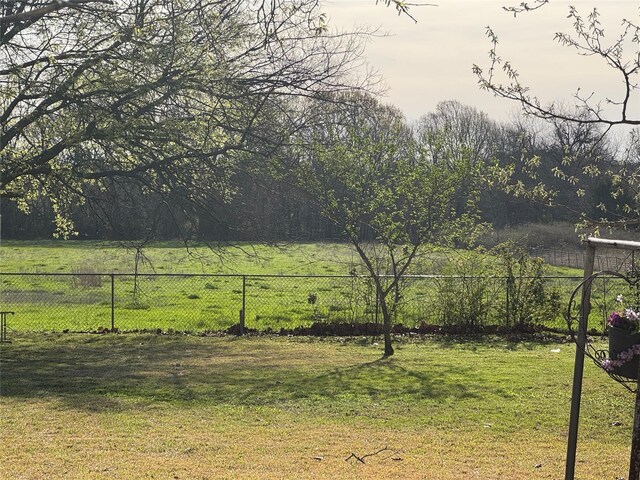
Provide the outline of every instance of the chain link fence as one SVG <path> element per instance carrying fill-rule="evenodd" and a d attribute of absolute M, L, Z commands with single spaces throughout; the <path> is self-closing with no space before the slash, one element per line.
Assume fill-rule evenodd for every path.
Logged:
<path fill-rule="evenodd" d="M 594 260 L 594 271 L 628 271 L 633 268 L 636 263 L 636 252 L 624 252 L 603 248 L 599 253 Z M 537 257 L 542 258 L 545 264 L 580 269 L 584 268 L 586 255 L 584 250 L 537 249 L 532 251 L 532 254 Z"/>
<path fill-rule="evenodd" d="M 352 276 L 146 274 L 86 274 L 0 273 L 0 310 L 16 312 L 8 321 L 9 331 L 92 331 L 116 329 L 122 331 L 153 330 L 187 332 L 212 332 L 225 330 L 244 321 L 245 328 L 259 331 L 289 329 L 308 326 L 316 322 L 381 323 L 382 317 L 373 282 L 368 277 Z M 506 278 L 430 275 L 403 277 L 395 321 L 411 328 L 421 325 L 448 325 L 457 321 L 472 322 L 469 326 L 508 325 L 510 302 Z M 616 307 L 615 297 L 628 291 L 628 285 L 619 279 L 599 278 L 593 284 L 591 327 L 603 330 L 607 316 Z M 557 293 L 560 307 L 541 322 L 549 328 L 563 328 L 568 299 L 581 277 L 545 277 L 545 285 Z"/>

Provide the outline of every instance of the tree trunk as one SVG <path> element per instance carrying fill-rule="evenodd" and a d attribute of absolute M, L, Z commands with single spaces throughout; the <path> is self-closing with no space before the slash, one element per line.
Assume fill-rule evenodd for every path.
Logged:
<path fill-rule="evenodd" d="M 391 335 L 392 319 L 386 301 L 386 297 L 381 291 L 379 296 L 380 300 L 380 305 L 383 316 L 383 324 L 384 346 L 384 357 L 389 357 L 394 354 L 394 350 L 392 344 Z"/>

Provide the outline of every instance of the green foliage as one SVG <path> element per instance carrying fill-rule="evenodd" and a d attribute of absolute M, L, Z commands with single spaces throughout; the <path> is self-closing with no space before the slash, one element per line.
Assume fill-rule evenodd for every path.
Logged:
<path fill-rule="evenodd" d="M 547 273 L 542 259 L 530 256 L 524 249 L 505 242 L 493 250 L 489 256 L 484 250 L 450 253 L 448 262 L 442 273 L 446 276 L 438 280 L 436 307 L 443 324 L 456 326 L 462 329 L 474 330 L 486 325 L 497 325 L 511 331 L 527 331 L 536 325 L 554 325 L 561 316 L 568 293 L 550 285 L 545 277 Z"/>
<path fill-rule="evenodd" d="M 349 81 L 345 75 L 360 53 L 357 35 L 334 35 L 323 28 L 324 18 L 317 1 L 307 0 L 185 2 L 165 0 L 94 1 L 82 8 L 67 8 L 61 4 L 48 15 L 33 16 L 33 20 L 2 23 L 0 37 L 0 195 L 15 200 L 25 212 L 44 201 L 53 211 L 58 236 L 67 237 L 76 233 L 69 212 L 83 204 L 105 223 L 125 212 L 122 208 L 112 211 L 109 196 L 119 194 L 123 206 L 134 210 L 140 198 L 147 196 L 172 202 L 155 201 L 157 208 L 143 219 L 151 225 L 158 222 L 158 208 L 173 205 L 177 214 L 163 218 L 188 224 L 195 210 L 204 218 L 220 220 L 212 211 L 212 206 L 227 203 L 237 191 L 233 178 L 247 158 L 242 152 L 260 153 L 280 144 L 297 112 L 290 108 L 292 95 L 312 96 L 330 86 L 332 90 L 361 87 Z M 42 2 L 21 1 L 4 4 L 2 13 L 26 10 Z"/>
<path fill-rule="evenodd" d="M 366 273 L 373 281 L 384 320 L 385 340 L 385 353 L 391 356 L 390 332 L 398 304 L 402 298 L 401 280 L 414 260 L 420 248 L 427 244 L 452 245 L 457 242 L 468 244 L 479 234 L 477 207 L 480 166 L 465 155 L 434 159 L 415 137 L 398 110 L 381 104 L 370 96 L 353 94 L 335 97 L 336 104 L 324 109 L 318 106 L 320 120 L 298 136 L 296 148 L 291 156 L 297 159 L 299 167 L 296 180 L 308 197 L 354 246 L 359 255 Z"/>
<path fill-rule="evenodd" d="M 599 11 L 596 7 L 584 15 L 574 6 L 569 6 L 567 15 L 573 26 L 573 33 L 556 32 L 555 39 L 560 45 L 573 49 L 581 55 L 592 57 L 620 76 L 618 101 L 608 101 L 612 108 L 605 112 L 601 107 L 597 92 L 583 93 L 578 85 L 575 96 L 577 100 L 574 109 L 567 108 L 560 102 L 543 103 L 532 91 L 519 74 L 514 63 L 502 57 L 498 51 L 498 35 L 488 26 L 487 35 L 491 43 L 488 68 L 483 69 L 475 64 L 473 69 L 478 78 L 480 87 L 500 97 L 518 102 L 529 118 L 536 117 L 546 121 L 552 136 L 557 137 L 558 145 L 550 152 L 535 148 L 538 139 L 522 150 L 519 163 L 509 161 L 497 166 L 495 178 L 510 193 L 546 206 L 562 207 L 581 225 L 596 233 L 605 228 L 631 228 L 637 231 L 640 226 L 640 172 L 638 160 L 640 153 L 640 136 L 637 130 L 630 130 L 624 148 L 608 134 L 615 126 L 634 127 L 640 124 L 636 110 L 631 106 L 637 104 L 637 99 L 631 94 L 636 88 L 636 78 L 640 68 L 640 58 L 638 54 L 639 22 L 621 18 L 619 32 L 613 35 L 607 30 L 606 38 Z M 535 8 L 525 5 L 510 9 L 515 13 L 538 8 L 548 2 L 537 0 Z"/>
<path fill-rule="evenodd" d="M 505 324 L 509 329 L 524 330 L 536 324 L 543 324 L 556 317 L 561 313 L 562 306 L 560 292 L 556 289 L 549 287 L 544 277 L 545 271 L 542 259 L 530 256 L 523 248 L 514 248 L 512 244 L 503 244 L 495 249 L 501 260 L 500 264 L 501 274 L 506 277 L 507 287 L 506 291 L 507 301 L 501 309 Z"/>
<path fill-rule="evenodd" d="M 439 279 L 437 285 L 437 305 L 442 324 L 448 326 L 455 326 L 470 330 L 475 330 L 486 324 L 494 299 L 490 294 L 489 288 L 490 283 L 483 278 L 491 269 L 491 260 L 481 251 L 469 251 L 450 254 L 448 263 L 442 273 L 446 276 Z"/>

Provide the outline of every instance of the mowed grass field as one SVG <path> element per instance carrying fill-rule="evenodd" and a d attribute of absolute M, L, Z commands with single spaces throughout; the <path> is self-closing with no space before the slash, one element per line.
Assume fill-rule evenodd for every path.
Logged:
<path fill-rule="evenodd" d="M 159 242 L 146 246 L 143 250 L 144 256 L 138 263 L 138 273 L 240 274 L 341 274 L 348 275 L 350 270 L 359 263 L 357 253 L 347 243 L 293 243 L 278 245 L 254 245 L 245 243 L 225 244 L 213 244 L 213 249 L 203 245 L 197 245 L 186 248 L 181 242 Z M 35 273 L 58 273 L 89 272 L 130 274 L 134 273 L 136 250 L 128 243 L 75 240 L 40 240 L 36 241 L 2 240 L 0 247 L 0 272 Z"/>
<path fill-rule="evenodd" d="M 129 334 L 14 334 L 11 344 L 0 344 L 1 453 L 0 478 L 9 479 L 453 479 L 560 479 L 564 476 L 574 345 L 557 340 L 517 341 L 502 337 L 476 339 L 445 337 L 398 339 L 395 356 L 382 360 L 380 347 L 367 339 L 250 338 L 175 336 Z M 598 480 L 627 477 L 634 397 L 590 363 L 586 363 L 576 478 Z M 364 459 L 364 464 L 354 459 L 352 453 Z"/>
<path fill-rule="evenodd" d="M 114 273 L 115 325 L 122 330 L 155 329 L 186 331 L 222 330 L 238 323 L 245 293 L 246 323 L 249 328 L 289 328 L 310 323 L 319 317 L 320 310 L 343 317 L 361 315 L 353 309 L 354 289 L 363 282 L 354 279 L 250 278 L 243 279 L 241 275 L 347 275 L 357 261 L 356 255 L 347 244 L 291 244 L 283 246 L 238 244 L 233 246 L 216 245 L 214 251 L 204 246 L 186 249 L 181 243 L 161 243 L 146 248 L 139 262 L 137 280 L 132 274 L 135 270 L 135 251 L 113 243 L 74 241 L 44 241 L 32 242 L 4 241 L 1 250 L 0 302 L 17 312 L 11 323 L 17 330 L 90 331 L 111 326 L 111 277 L 105 274 Z M 318 300 L 312 306 L 308 299 L 311 294 Z M 151 276 L 155 274 L 169 274 L 174 276 Z M 190 277 L 178 274 L 199 275 Z"/>
<path fill-rule="evenodd" d="M 178 243 L 160 243 L 144 249 L 145 257 L 138 264 L 139 277 L 134 279 L 135 251 L 112 243 L 77 241 L 41 241 L 35 242 L 3 241 L 0 252 L 0 304 L 17 314 L 11 320 L 11 327 L 19 331 L 92 331 L 111 327 L 111 277 L 107 274 L 114 273 L 114 325 L 122 331 L 154 329 L 195 332 L 223 330 L 239 322 L 239 312 L 244 306 L 246 327 L 261 330 L 308 326 L 314 322 L 349 322 L 376 321 L 374 289 L 365 275 L 350 277 L 349 272 L 361 270 L 358 256 L 349 245 L 342 243 L 306 243 L 275 246 L 219 245 L 213 250 L 203 246 L 189 249 Z M 437 291 L 441 288 L 450 288 L 444 279 L 423 278 L 407 281 L 397 321 L 411 327 L 424 323 L 438 324 L 446 307 Z M 484 296 L 491 322 L 499 323 L 503 315 L 500 310 L 506 303 L 504 279 L 466 281 L 471 283 L 486 282 Z M 428 253 L 418 259 L 411 273 L 424 274 L 441 274 L 450 259 L 459 259 L 461 252 L 441 251 Z M 561 277 L 549 281 L 563 292 L 564 302 L 578 282 L 579 272 L 549 268 L 549 274 Z M 547 320 L 548 327 L 563 328 L 563 310 Z M 600 324 L 604 314 L 611 306 L 593 310 L 595 324 Z M 615 288 L 610 285 L 605 289 L 612 304 Z M 497 273 L 475 267 L 474 275 Z M 155 273 L 170 274 L 174 276 L 148 276 Z M 593 299 L 597 302 L 600 294 L 595 290 Z M 189 277 L 178 274 L 194 274 L 199 276 Z"/>

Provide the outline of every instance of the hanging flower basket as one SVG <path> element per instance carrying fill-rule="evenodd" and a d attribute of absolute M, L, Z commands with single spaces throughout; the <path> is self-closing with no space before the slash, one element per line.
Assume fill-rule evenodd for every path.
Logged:
<path fill-rule="evenodd" d="M 636 309 L 629 308 L 625 308 L 622 295 L 618 295 L 616 300 L 620 305 L 620 309 L 611 313 L 608 319 L 609 349 L 609 358 L 602 362 L 602 367 L 609 372 L 624 377 L 631 379 L 638 379 L 638 369 L 640 358 L 640 315 Z"/>
<path fill-rule="evenodd" d="M 638 369 L 640 365 L 640 272 L 626 275 L 613 271 L 601 271 L 586 278 L 574 291 L 570 299 L 566 317 L 569 332 L 579 348 L 583 350 L 584 354 L 592 359 L 596 365 L 606 371 L 610 377 L 635 394 L 638 389 Z M 611 277 L 625 281 L 628 285 L 633 300 L 631 306 L 625 305 L 623 295 L 617 295 L 615 300 L 618 306 L 609 316 L 607 322 L 607 329 L 609 337 L 608 349 L 599 349 L 597 344 L 591 343 L 586 335 L 587 318 L 584 318 L 585 310 L 583 303 L 578 303 L 576 299 L 582 291 L 582 302 L 585 301 L 585 289 L 590 289 L 593 280 L 600 277 Z"/>
<path fill-rule="evenodd" d="M 612 373 L 631 379 L 637 379 L 640 360 L 640 332 L 633 332 L 627 329 L 609 325 L 608 333 L 609 337 L 609 359 L 603 361 L 603 368 Z"/>

